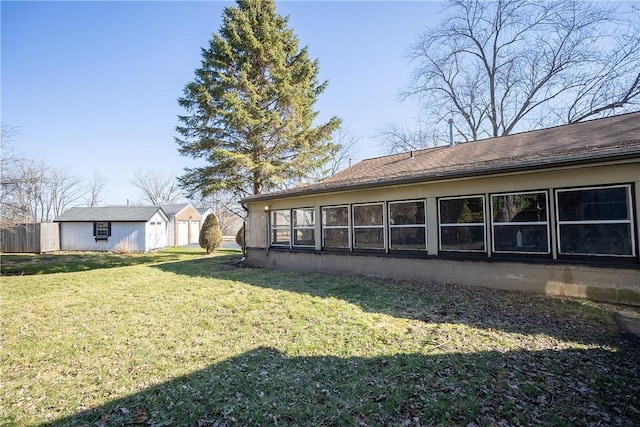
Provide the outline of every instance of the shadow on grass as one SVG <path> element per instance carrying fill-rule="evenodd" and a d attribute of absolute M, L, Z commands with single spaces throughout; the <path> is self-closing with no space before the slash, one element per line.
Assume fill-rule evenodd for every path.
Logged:
<path fill-rule="evenodd" d="M 68 253 L 64 252 L 43 254 L 2 254 L 2 261 L 0 267 L 0 274 L 5 275 L 33 275 L 74 272 L 148 264 L 163 262 L 169 262 L 205 256 L 205 251 L 200 248 L 187 247 L 179 248 L 170 248 L 148 253 L 134 253 L 128 254 L 108 252 L 76 252 Z M 238 250 L 222 249 L 220 253 L 239 254 Z"/>
<path fill-rule="evenodd" d="M 552 297 L 530 293 L 427 283 L 391 280 L 358 276 L 295 272 L 271 269 L 237 267 L 240 255 L 227 255 L 218 257 L 158 264 L 153 267 L 169 272 L 191 276 L 233 280 L 255 286 L 282 291 L 301 293 L 323 298 L 337 298 L 359 306 L 366 311 L 433 323 L 448 323 L 463 324 L 484 329 L 493 329 L 526 335 L 539 334 L 566 341 L 616 346 L 621 343 L 615 324 L 610 314 L 595 304 L 582 300 Z"/>
<path fill-rule="evenodd" d="M 274 349 L 261 347 L 182 377 L 175 378 L 137 393 L 47 424 L 53 427 L 89 425 L 106 426 L 136 425 L 161 426 L 300 425 L 529 425 L 639 425 L 640 416 L 636 409 L 640 407 L 640 382 L 637 371 L 637 360 L 630 360 L 620 353 L 601 350 L 529 351 L 438 354 L 434 355 L 406 354 L 368 358 L 350 357 L 290 357 Z"/>

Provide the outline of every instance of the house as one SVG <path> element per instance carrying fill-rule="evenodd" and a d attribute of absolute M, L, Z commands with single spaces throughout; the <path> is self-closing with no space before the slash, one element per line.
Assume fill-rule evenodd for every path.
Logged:
<path fill-rule="evenodd" d="M 248 265 L 311 271 L 358 274 L 583 297 L 603 301 L 640 305 L 639 213 L 640 209 L 640 111 L 612 117 L 472 142 L 445 146 L 365 160 L 314 185 L 249 197 L 241 201 L 247 210 L 246 235 Z"/>
<path fill-rule="evenodd" d="M 169 218 L 167 245 L 171 247 L 182 246 L 199 242 L 199 232 L 201 225 L 201 216 L 198 210 L 191 203 L 173 204 L 160 205 Z"/>
<path fill-rule="evenodd" d="M 165 247 L 167 242 L 167 226 L 169 219 L 162 209 L 157 206 L 114 206 L 110 207 L 73 207 L 54 219 L 54 223 L 59 223 L 60 249 L 78 251 L 106 251 L 145 252 L 160 248 Z"/>

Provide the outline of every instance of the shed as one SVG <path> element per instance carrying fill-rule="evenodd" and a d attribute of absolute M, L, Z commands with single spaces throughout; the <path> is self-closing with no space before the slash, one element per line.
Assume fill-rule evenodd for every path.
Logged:
<path fill-rule="evenodd" d="M 639 213 L 640 209 L 640 111 L 611 117 L 477 141 L 444 146 L 364 160 L 316 184 L 245 198 L 242 202 L 248 211 L 246 225 L 247 263 L 252 266 L 275 267 L 295 270 L 371 275 L 400 279 L 419 280 L 583 297 L 601 301 L 640 305 Z"/>
<path fill-rule="evenodd" d="M 73 207 L 53 220 L 60 225 L 60 250 L 99 251 L 145 252 L 166 246 L 168 217 L 159 206 L 113 206 L 111 207 Z"/>
<path fill-rule="evenodd" d="M 162 209 L 167 215 L 169 219 L 167 239 L 167 245 L 171 247 L 181 246 L 198 243 L 199 239 L 199 231 L 202 224 L 200 212 L 190 203 L 183 204 L 171 204 L 161 205 Z"/>

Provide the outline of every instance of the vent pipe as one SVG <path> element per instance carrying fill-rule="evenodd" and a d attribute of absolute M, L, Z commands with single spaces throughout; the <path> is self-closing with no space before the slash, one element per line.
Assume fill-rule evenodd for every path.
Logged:
<path fill-rule="evenodd" d="M 412 158 L 413 160 L 414 156 L 414 152 L 412 149 L 410 152 L 410 158 Z"/>
<path fill-rule="evenodd" d="M 454 122 L 452 118 L 451 117 L 448 121 L 449 127 L 449 146 L 452 147 L 455 145 L 453 137 L 453 124 Z"/>

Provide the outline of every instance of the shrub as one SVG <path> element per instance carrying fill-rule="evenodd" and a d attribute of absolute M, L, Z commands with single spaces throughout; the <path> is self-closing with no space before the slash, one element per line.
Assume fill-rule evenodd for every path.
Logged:
<path fill-rule="evenodd" d="M 237 233 L 235 239 L 236 242 L 244 252 L 244 243 L 245 245 L 244 238 L 244 223 L 243 225 Z"/>
<path fill-rule="evenodd" d="M 209 214 L 207 217 L 200 231 L 199 240 L 199 244 L 201 248 L 205 249 L 207 254 L 209 254 L 217 248 L 219 248 L 222 242 L 222 234 L 218 220 L 215 214 Z"/>

